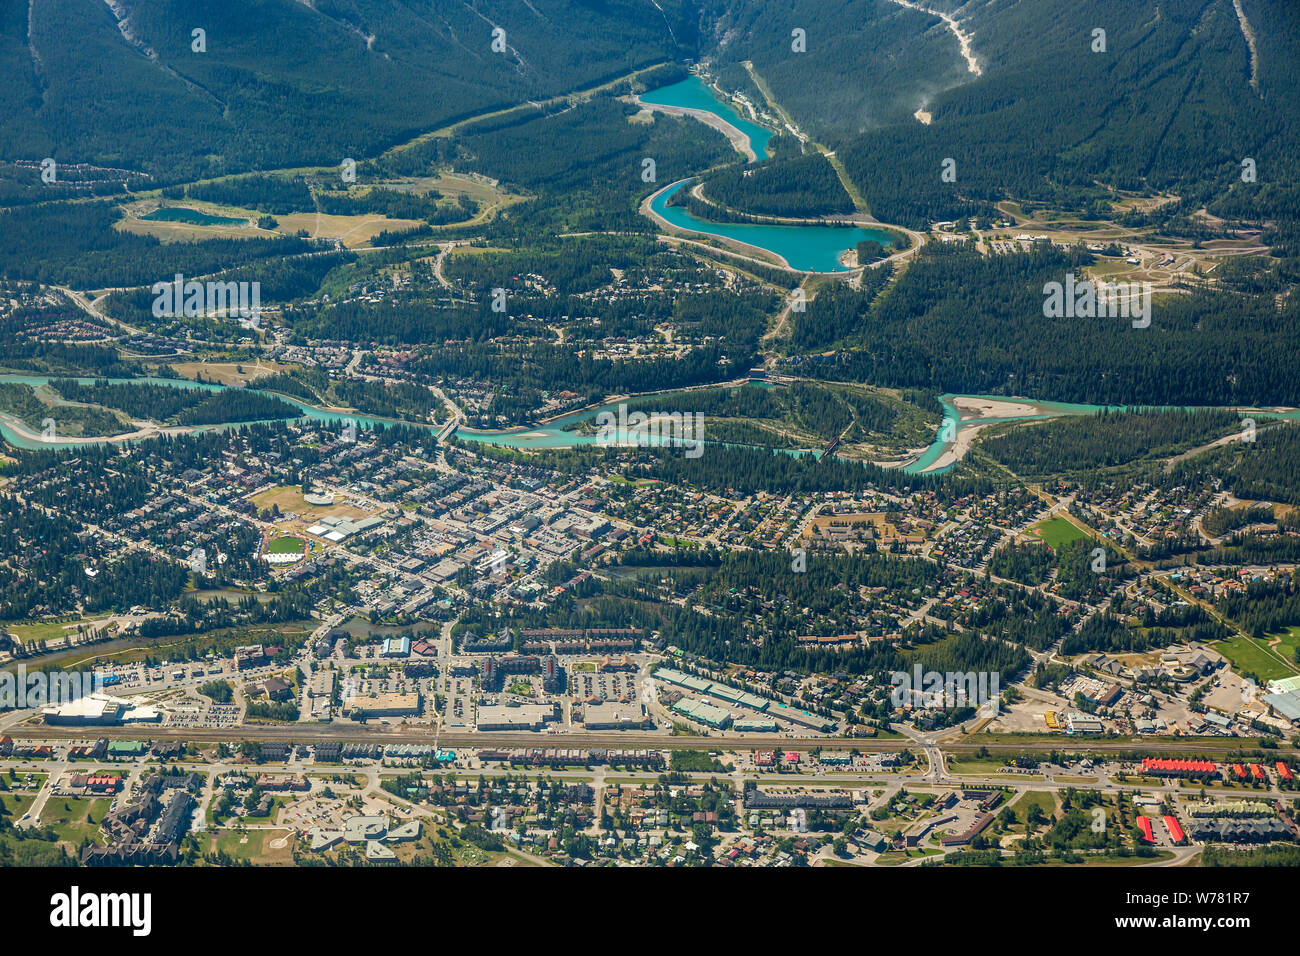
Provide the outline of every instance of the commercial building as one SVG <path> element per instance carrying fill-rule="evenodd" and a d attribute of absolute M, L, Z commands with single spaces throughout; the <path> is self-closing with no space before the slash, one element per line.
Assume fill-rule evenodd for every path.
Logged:
<path fill-rule="evenodd" d="M 993 814 L 988 811 L 978 816 L 967 830 L 957 834 L 942 837 L 940 841 L 941 845 L 946 847 L 967 845 L 978 835 L 992 823 L 995 818 Z"/>
<path fill-rule="evenodd" d="M 235 652 L 235 665 L 240 670 L 262 666 L 266 663 L 267 658 L 263 644 L 236 647 Z"/>
<path fill-rule="evenodd" d="M 672 706 L 673 711 L 705 725 L 717 729 L 724 729 L 731 723 L 732 717 L 729 711 L 697 699 L 689 698 L 683 698 Z"/>
<path fill-rule="evenodd" d="M 745 792 L 745 808 L 750 809 L 802 809 L 851 810 L 853 806 L 851 794 L 845 792 L 834 792 L 814 793 L 806 791 L 776 792 L 769 792 L 754 788 Z"/>
<path fill-rule="evenodd" d="M 1158 758 L 1144 758 L 1141 764 L 1143 775 L 1183 777 L 1195 776 L 1216 777 L 1220 772 L 1216 762 L 1205 760 L 1168 759 Z"/>
<path fill-rule="evenodd" d="M 601 702 L 586 705 L 583 710 L 583 722 L 588 730 L 613 730 L 645 728 L 650 722 L 641 703 Z"/>
<path fill-rule="evenodd" d="M 1274 715 L 1296 726 L 1300 726 L 1300 690 L 1291 690 L 1286 692 L 1269 694 L 1263 697 L 1263 701 L 1270 709 Z"/>
<path fill-rule="evenodd" d="M 74 774 L 69 778 L 68 785 L 71 789 L 80 790 L 88 794 L 107 794 L 116 793 L 121 787 L 121 778 L 117 776 L 81 774 Z"/>
<path fill-rule="evenodd" d="M 770 715 L 784 721 L 808 728 L 823 733 L 831 733 L 835 731 L 837 726 L 833 720 L 796 708 L 790 707 L 780 703 L 776 703 L 769 712 Z"/>
<path fill-rule="evenodd" d="M 357 520 L 340 517 L 324 517 L 316 524 L 306 529 L 308 534 L 337 543 L 355 535 L 378 528 L 383 525 L 383 520 L 378 517 L 369 517 Z"/>
<path fill-rule="evenodd" d="M 122 699 L 99 693 L 92 693 L 67 703 L 47 706 L 42 711 L 44 722 L 52 726 L 100 726 L 142 722 L 160 722 L 162 714 L 156 708 L 147 706 L 135 706 Z"/>
<path fill-rule="evenodd" d="M 147 751 L 147 747 L 143 741 L 115 740 L 108 743 L 106 750 L 106 756 L 110 759 L 132 759 L 143 756 Z"/>
<path fill-rule="evenodd" d="M 555 704 L 522 704 L 510 702 L 502 705 L 483 706 L 479 708 L 476 724 L 478 730 L 484 731 L 499 730 L 539 730 L 548 722 L 557 718 L 557 708 Z"/>
<path fill-rule="evenodd" d="M 1069 733 L 1104 733 L 1104 725 L 1099 719 L 1081 713 L 1073 712 L 1067 716 L 1067 728 Z"/>

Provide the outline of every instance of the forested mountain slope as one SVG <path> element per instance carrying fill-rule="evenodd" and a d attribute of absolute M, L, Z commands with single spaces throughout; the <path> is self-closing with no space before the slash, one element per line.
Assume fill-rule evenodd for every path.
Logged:
<path fill-rule="evenodd" d="M 1 160 L 54 158 L 63 163 L 88 162 L 146 170 L 167 181 L 239 169 L 284 167 L 302 163 L 336 164 L 348 156 L 359 158 L 461 115 L 591 85 L 649 63 L 680 57 L 693 42 L 694 16 L 684 16 L 681 0 L 637 0 L 194 0 L 25 0 L 0 4 L 0 69 L 9 88 L 0 100 Z M 194 52 L 193 30 L 205 30 L 206 52 Z M 500 53 L 492 50 L 496 27 L 505 31 Z"/>
<path fill-rule="evenodd" d="M 1095 182 L 1126 189 L 1164 189 L 1221 214 L 1249 217 L 1293 216 L 1297 210 L 1296 177 L 1300 170 L 1300 102 L 1295 65 L 1300 59 L 1300 7 L 1286 0 L 1242 0 L 1260 54 L 1253 74 L 1249 45 L 1231 0 L 1035 0 L 928 1 L 920 5 L 952 14 L 969 38 L 980 72 L 970 73 L 955 35 L 938 17 L 885 0 L 800 0 L 793 5 L 773 0 L 719 15 L 716 57 L 735 64 L 749 60 L 791 115 L 838 153 L 879 218 L 914 225 L 964 212 L 961 200 L 994 201 L 1013 195 L 1087 208 Z M 791 51 L 791 29 L 807 31 L 807 53 Z M 1254 158 L 1259 182 L 1241 183 L 1241 163 Z M 955 160 L 956 181 L 944 182 L 939 175 L 944 158 Z M 1105 51 L 1093 51 L 1097 29 L 1105 30 Z M 930 126 L 912 118 L 918 107 L 931 113 Z"/>
<path fill-rule="evenodd" d="M 799 126 L 835 152 L 877 217 L 912 226 L 975 212 L 1007 197 L 1044 201 L 1091 216 L 1114 189 L 1170 192 L 1182 200 L 1163 214 L 1189 216 L 1201 208 L 1232 218 L 1294 221 L 1300 202 L 1300 96 L 1294 64 L 1300 61 L 1300 6 L 1288 0 L 1242 0 L 1243 24 L 1231 0 L 793 0 L 204 0 L 29 0 L 0 7 L 0 64 L 9 86 L 0 103 L 0 160 L 53 158 L 145 170 L 162 182 L 363 157 L 457 117 L 595 84 L 654 61 L 705 59 L 724 84 L 762 103 L 761 83 Z M 1257 182 L 1241 182 L 1242 161 L 1256 163 Z M 194 52 L 193 30 L 205 30 L 206 52 Z M 940 177 L 945 159 L 954 161 L 955 181 Z M 493 52 L 493 29 L 506 32 Z"/>

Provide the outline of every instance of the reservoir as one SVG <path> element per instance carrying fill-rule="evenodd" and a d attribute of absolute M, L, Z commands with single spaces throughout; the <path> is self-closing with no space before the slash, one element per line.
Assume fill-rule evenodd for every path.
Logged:
<path fill-rule="evenodd" d="M 759 160 L 768 159 L 767 144 L 773 135 L 772 131 L 741 117 L 730 104 L 718 99 L 708 85 L 695 74 L 686 79 L 641 95 L 641 101 L 649 104 L 705 111 L 715 114 L 747 136 L 751 147 Z"/>
<path fill-rule="evenodd" d="M 194 225 L 246 225 L 249 220 L 243 219 L 211 215 L 186 207 L 162 207 L 147 215 L 140 217 L 141 221 L 160 222 L 177 222 Z"/>
<path fill-rule="evenodd" d="M 840 261 L 840 255 L 862 241 L 873 240 L 889 246 L 895 237 L 886 231 L 855 226 L 813 225 L 784 225 L 753 223 L 717 223 L 694 216 L 685 207 L 668 205 L 668 200 L 691 180 L 683 180 L 670 186 L 654 197 L 650 208 L 665 220 L 680 229 L 726 238 L 760 248 L 779 256 L 793 269 L 812 272 L 840 272 L 848 270 Z"/>
<path fill-rule="evenodd" d="M 888 247 L 895 237 L 887 231 L 862 227 L 810 224 L 718 223 L 692 215 L 683 207 L 668 206 L 668 200 L 690 180 L 684 180 L 670 186 L 653 198 L 650 210 L 679 229 L 732 240 L 767 251 L 777 256 L 791 268 L 802 271 L 831 273 L 849 271 L 840 261 L 841 255 L 861 241 L 874 240 Z M 769 158 L 767 145 L 774 132 L 745 119 L 728 103 L 719 99 L 704 81 L 692 74 L 686 80 L 640 95 L 642 103 L 710 112 L 741 132 L 760 161 Z"/>

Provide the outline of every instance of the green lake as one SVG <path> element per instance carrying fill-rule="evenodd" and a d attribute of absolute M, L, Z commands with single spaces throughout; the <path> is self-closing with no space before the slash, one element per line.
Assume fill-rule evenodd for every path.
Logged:
<path fill-rule="evenodd" d="M 248 219 L 217 216 L 208 214 L 186 207 L 162 207 L 147 215 L 140 217 L 141 221 L 160 222 L 178 222 L 187 224 L 207 226 L 216 225 L 243 225 L 247 223 Z"/>

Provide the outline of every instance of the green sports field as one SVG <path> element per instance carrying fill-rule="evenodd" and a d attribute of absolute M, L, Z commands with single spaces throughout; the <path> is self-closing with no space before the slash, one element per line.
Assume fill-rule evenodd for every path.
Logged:
<path fill-rule="evenodd" d="M 1064 517 L 1052 517 L 1029 528 L 1028 532 L 1038 537 L 1054 550 L 1072 541 L 1089 539 L 1089 535 L 1072 522 Z"/>
<path fill-rule="evenodd" d="M 1217 642 L 1213 647 L 1231 661 L 1235 669 L 1253 674 L 1260 680 L 1270 680 L 1293 676 L 1297 673 L 1297 669 L 1286 665 L 1260 641 L 1241 635 L 1237 635 L 1226 640 Z"/>
<path fill-rule="evenodd" d="M 269 541 L 266 548 L 267 553 L 276 554 L 297 554 L 302 553 L 305 544 L 301 539 L 290 536 L 282 536 Z"/>

